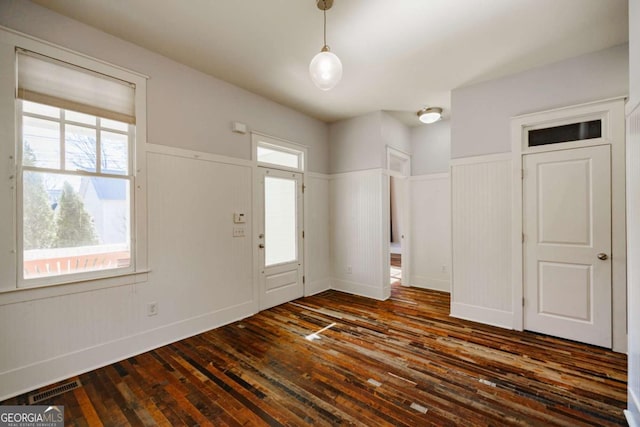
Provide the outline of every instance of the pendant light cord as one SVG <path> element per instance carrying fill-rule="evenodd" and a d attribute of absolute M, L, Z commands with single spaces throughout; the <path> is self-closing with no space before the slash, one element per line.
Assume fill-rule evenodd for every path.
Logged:
<path fill-rule="evenodd" d="M 325 6 L 323 10 L 324 22 L 324 46 L 328 45 L 327 44 L 326 39 L 326 3 L 325 1 Z"/>

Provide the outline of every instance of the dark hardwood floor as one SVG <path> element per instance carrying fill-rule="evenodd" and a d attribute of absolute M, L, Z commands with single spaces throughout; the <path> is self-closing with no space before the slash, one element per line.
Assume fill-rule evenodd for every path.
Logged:
<path fill-rule="evenodd" d="M 382 302 L 331 291 L 272 308 L 252 317 L 79 376 L 84 386 L 44 403 L 65 405 L 65 417 L 68 425 L 247 425 L 360 425 L 373 426 L 396 425 L 418 426 L 529 425 L 601 426 L 625 424 L 622 411 L 626 405 L 626 356 L 595 347 L 527 332 L 521 333 L 449 318 L 449 294 L 394 286 L 392 299 Z M 304 338 L 334 323 L 313 341 Z M 27 403 L 24 395 L 2 403 L 6 404 Z"/>
<path fill-rule="evenodd" d="M 390 265 L 396 267 L 401 267 L 401 254 L 392 254 L 394 253 L 390 254 Z"/>

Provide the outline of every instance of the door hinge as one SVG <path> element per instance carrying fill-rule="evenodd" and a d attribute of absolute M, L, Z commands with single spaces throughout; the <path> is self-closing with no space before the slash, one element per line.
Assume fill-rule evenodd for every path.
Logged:
<path fill-rule="evenodd" d="M 305 191 L 306 185 L 303 184 L 302 187 L 302 193 L 306 192 Z"/>
<path fill-rule="evenodd" d="M 524 179 L 525 175 L 525 170 L 523 169 L 521 169 L 521 179 Z"/>
<path fill-rule="evenodd" d="M 302 233 L 302 237 L 304 240 L 305 236 L 305 232 L 303 229 Z"/>
<path fill-rule="evenodd" d="M 522 233 L 522 243 L 524 243 L 526 239 L 525 235 L 526 234 Z"/>
<path fill-rule="evenodd" d="M 305 283 L 305 277 L 303 274 L 302 281 L 304 285 Z"/>
<path fill-rule="evenodd" d="M 522 301 L 522 305 L 524 308 L 525 304 L 525 299 L 523 296 Z"/>

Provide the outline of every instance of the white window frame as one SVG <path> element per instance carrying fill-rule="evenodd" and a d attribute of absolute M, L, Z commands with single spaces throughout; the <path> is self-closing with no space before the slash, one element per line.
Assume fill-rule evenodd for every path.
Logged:
<path fill-rule="evenodd" d="M 67 110 L 57 107 L 60 111 L 58 118 L 49 117 L 23 111 L 23 100 L 17 99 L 16 103 L 17 131 L 18 136 L 17 145 L 17 204 L 16 208 L 17 216 L 17 258 L 18 288 L 53 285 L 63 282 L 69 282 L 106 277 L 131 273 L 135 271 L 135 262 L 134 237 L 135 225 L 133 215 L 135 203 L 134 176 L 132 159 L 135 147 L 135 125 L 128 125 L 128 131 L 122 131 L 101 127 L 101 118 L 96 117 L 96 125 L 91 125 L 66 119 Z M 28 278 L 24 278 L 24 263 L 23 204 L 24 184 L 23 179 L 25 171 L 30 172 L 48 173 L 67 176 L 116 178 L 128 181 L 130 198 L 129 203 L 129 217 L 130 265 L 126 267 L 117 267 L 109 269 Z M 22 166 L 24 140 L 22 120 L 25 116 L 57 123 L 60 128 L 60 167 L 56 169 L 34 166 Z M 65 162 L 65 124 L 96 130 L 96 172 L 87 172 L 76 170 L 67 170 Z M 127 136 L 128 145 L 127 174 L 107 174 L 101 171 L 101 130 Z"/>
<path fill-rule="evenodd" d="M 0 57 L 3 61 L 11 57 L 15 62 L 15 49 L 21 48 L 128 82 L 135 84 L 135 142 L 130 154 L 131 198 L 131 256 L 132 264 L 130 268 L 95 271 L 92 275 L 83 273 L 67 275 L 51 276 L 42 282 L 38 279 L 22 280 L 22 263 L 21 244 L 22 236 L 18 236 L 19 226 L 22 216 L 18 186 L 18 177 L 20 172 L 18 151 L 22 144 L 20 137 L 21 113 L 15 97 L 17 76 L 15 67 L 4 67 L 0 76 L 0 130 L 0 141 L 5 141 L 0 147 L 0 175 L 9 177 L 10 186 L 0 189 L 0 198 L 7 209 L 0 208 L 0 215 L 12 219 L 0 222 L 0 238 L 4 236 L 15 236 L 4 242 L 0 241 L 0 251 L 6 250 L 11 255 L 0 262 L 0 293 L 61 285 L 73 284 L 76 291 L 122 285 L 124 276 L 143 274 L 133 281 L 146 280 L 148 269 L 148 260 L 146 188 L 147 176 L 144 162 L 146 147 L 146 82 L 148 77 L 126 69 L 15 31 L 4 27 L 0 27 Z M 13 140 L 13 144 L 5 143 Z M 126 175 L 118 175 L 121 179 Z"/>
<path fill-rule="evenodd" d="M 263 134 L 256 132 L 252 132 L 252 156 L 253 160 L 257 165 L 276 169 L 304 173 L 307 167 L 306 163 L 307 159 L 307 147 L 288 141 Z M 260 161 L 258 159 L 257 151 L 259 147 L 263 147 L 289 154 L 293 154 L 298 156 L 298 167 L 294 168 L 272 163 Z"/>

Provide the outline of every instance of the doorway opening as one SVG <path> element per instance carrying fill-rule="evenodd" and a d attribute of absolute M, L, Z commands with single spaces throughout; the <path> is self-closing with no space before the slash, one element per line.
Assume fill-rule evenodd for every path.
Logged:
<path fill-rule="evenodd" d="M 401 208 L 401 200 L 402 195 L 398 190 L 401 185 L 397 177 L 390 176 L 390 198 L 389 202 L 390 206 L 390 224 L 389 249 L 390 255 L 389 259 L 390 263 L 390 284 L 402 281 L 402 238 L 403 228 L 402 219 L 400 214 Z"/>
<path fill-rule="evenodd" d="M 389 250 L 388 259 L 389 271 L 389 284 L 399 283 L 409 287 L 409 244 L 408 197 L 410 169 L 410 155 L 387 146 L 387 166 L 389 174 L 389 227 L 388 244 Z"/>

